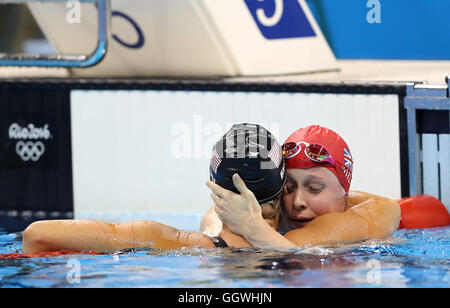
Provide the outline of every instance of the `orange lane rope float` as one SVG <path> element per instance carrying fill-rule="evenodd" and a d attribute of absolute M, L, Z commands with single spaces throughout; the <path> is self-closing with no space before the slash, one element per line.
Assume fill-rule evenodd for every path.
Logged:
<path fill-rule="evenodd" d="M 401 209 L 401 219 L 399 229 L 406 228 L 406 229 L 427 228 L 450 225 L 450 216 L 446 208 L 442 202 L 436 198 L 428 195 L 419 195 L 417 196 L 403 198 L 397 202 L 399 202 Z"/>

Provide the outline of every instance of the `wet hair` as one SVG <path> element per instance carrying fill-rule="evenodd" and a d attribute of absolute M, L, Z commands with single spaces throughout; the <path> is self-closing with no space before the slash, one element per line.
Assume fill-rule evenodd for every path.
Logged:
<path fill-rule="evenodd" d="M 274 228 L 277 228 L 279 222 L 281 211 L 281 196 L 280 194 L 277 198 L 261 205 L 262 209 L 262 216 L 263 218 L 272 222 Z"/>

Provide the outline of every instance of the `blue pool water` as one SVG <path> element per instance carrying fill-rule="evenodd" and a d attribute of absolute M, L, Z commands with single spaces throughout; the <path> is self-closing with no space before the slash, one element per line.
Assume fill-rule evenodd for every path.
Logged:
<path fill-rule="evenodd" d="M 202 288 L 221 287 L 230 288 L 311 287 L 439 287 L 446 288 L 450 287 L 450 227 L 397 231 L 391 239 L 382 241 L 371 240 L 356 244 L 282 251 L 267 249 L 214 249 L 186 248 L 166 251 L 150 249 L 131 250 L 102 255 L 67 255 L 54 257 L 6 260 L 0 260 L 0 287 L 151 287 Z M 21 233 L 8 233 L 0 229 L 0 254 L 21 252 Z M 191 225 L 193 231 L 198 224 Z"/>

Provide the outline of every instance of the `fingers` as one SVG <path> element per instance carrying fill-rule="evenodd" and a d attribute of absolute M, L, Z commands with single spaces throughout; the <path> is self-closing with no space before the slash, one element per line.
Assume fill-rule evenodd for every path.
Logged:
<path fill-rule="evenodd" d="M 210 181 L 209 180 L 206 184 L 212 191 L 215 194 L 220 198 L 226 200 L 231 200 L 235 197 L 240 195 L 238 194 L 237 194 L 232 191 L 226 189 Z M 244 184 L 245 189 L 247 189 Z"/>
<path fill-rule="evenodd" d="M 222 197 L 226 196 L 229 191 L 210 181 L 209 181 L 205 183 L 212 191 L 214 193 L 218 196 L 222 198 Z"/>
<path fill-rule="evenodd" d="M 232 178 L 235 186 L 241 194 L 246 195 L 248 195 L 250 191 L 246 186 L 245 183 L 240 176 L 236 173 L 235 173 Z"/>
<path fill-rule="evenodd" d="M 223 211 L 219 206 L 215 206 L 214 209 L 216 213 L 219 217 L 220 220 L 223 213 Z"/>
<path fill-rule="evenodd" d="M 212 200 L 213 200 L 216 205 L 217 205 L 216 207 L 217 209 L 217 206 L 220 206 L 220 207 L 223 206 L 223 200 L 218 196 L 214 193 L 211 193 L 210 195 Z"/>
<path fill-rule="evenodd" d="M 226 201 L 217 196 L 215 193 L 211 193 L 210 195 L 212 199 L 215 204 L 214 209 L 217 214 L 222 221 L 224 220 L 224 216 L 229 208 L 227 205 Z"/>
<path fill-rule="evenodd" d="M 215 211 L 221 221 L 222 222 L 226 222 L 225 216 L 226 218 L 225 211 L 222 207 L 216 205 L 214 208 Z"/>

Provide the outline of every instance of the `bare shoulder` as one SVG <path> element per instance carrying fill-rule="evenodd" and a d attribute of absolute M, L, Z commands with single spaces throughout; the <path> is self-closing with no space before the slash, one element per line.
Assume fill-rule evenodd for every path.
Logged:
<path fill-rule="evenodd" d="M 351 208 L 371 199 L 373 199 L 384 198 L 379 196 L 366 192 L 351 190 L 346 198 L 347 198 L 347 208 Z"/>
<path fill-rule="evenodd" d="M 397 201 L 389 198 L 359 191 L 351 191 L 347 199 L 348 208 L 345 212 L 349 214 L 353 214 L 359 216 L 367 221 L 369 225 L 369 231 L 372 238 L 386 238 L 391 236 L 397 229 L 399 224 L 401 212 L 400 211 L 400 207 Z"/>

